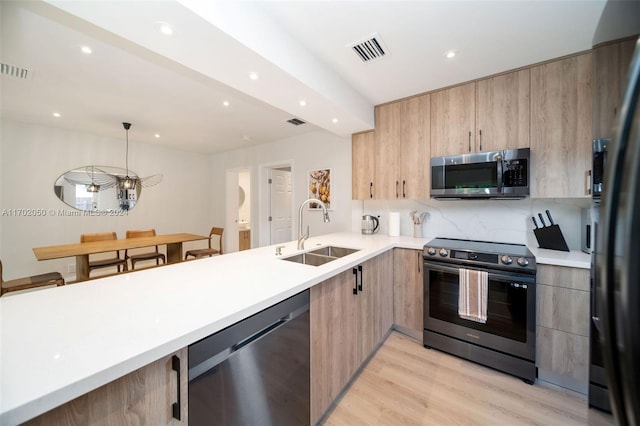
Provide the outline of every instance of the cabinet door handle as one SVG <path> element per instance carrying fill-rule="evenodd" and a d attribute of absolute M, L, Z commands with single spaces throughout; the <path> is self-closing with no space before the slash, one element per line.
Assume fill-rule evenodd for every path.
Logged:
<path fill-rule="evenodd" d="M 586 173 L 586 195 L 591 195 L 592 189 L 591 191 L 592 185 L 592 171 L 590 170 L 589 169 Z"/>
<path fill-rule="evenodd" d="M 468 138 L 468 151 L 471 152 L 471 133 L 472 135 L 471 131 L 469 131 Z"/>
<path fill-rule="evenodd" d="M 418 273 L 422 272 L 421 271 L 421 265 L 423 260 L 422 256 L 422 252 L 421 251 L 417 251 L 418 259 Z"/>
<path fill-rule="evenodd" d="M 360 278 L 360 281 L 358 287 L 358 289 L 361 293 L 363 290 L 363 280 L 362 273 L 363 269 L 362 265 L 358 265 L 357 269 L 358 269 L 359 274 Z"/>
<path fill-rule="evenodd" d="M 373 186 L 373 182 L 370 182 L 370 198 L 373 198 L 373 189 L 372 191 Z"/>
<path fill-rule="evenodd" d="M 180 362 L 180 358 L 174 354 L 172 357 L 172 369 L 176 372 L 177 382 L 177 402 L 172 403 L 172 417 L 178 420 L 181 420 L 181 383 Z"/>
<path fill-rule="evenodd" d="M 402 182 L 402 190 L 403 198 L 406 198 L 406 192 L 405 190 L 406 182 L 404 179 Z"/>
<path fill-rule="evenodd" d="M 396 198 L 399 198 L 398 191 L 398 187 L 399 183 L 397 179 L 395 183 L 396 185 Z"/>
<path fill-rule="evenodd" d="M 481 151 L 483 150 L 482 145 L 482 131 L 480 128 L 479 133 L 479 150 Z"/>
<path fill-rule="evenodd" d="M 352 270 L 353 270 L 354 278 L 354 283 L 353 294 L 356 295 L 358 294 L 358 272 L 357 268 L 354 267 Z"/>

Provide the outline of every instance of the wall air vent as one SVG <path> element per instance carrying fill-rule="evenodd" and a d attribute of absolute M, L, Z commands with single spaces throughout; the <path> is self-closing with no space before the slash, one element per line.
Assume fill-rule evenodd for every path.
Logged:
<path fill-rule="evenodd" d="M 22 79 L 27 79 L 29 75 L 29 70 L 25 68 L 18 67 L 10 64 L 0 63 L 0 74 L 9 76 Z"/>
<path fill-rule="evenodd" d="M 381 58 L 389 53 L 388 49 L 382 40 L 379 34 L 375 33 L 365 39 L 355 43 L 348 45 L 363 62 L 369 62 Z"/>
<path fill-rule="evenodd" d="M 296 126 L 298 126 L 304 124 L 305 124 L 305 122 L 297 118 L 293 118 L 286 121 Z"/>

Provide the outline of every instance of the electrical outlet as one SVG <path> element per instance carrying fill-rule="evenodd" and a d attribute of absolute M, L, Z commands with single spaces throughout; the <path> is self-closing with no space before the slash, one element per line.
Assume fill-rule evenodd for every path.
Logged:
<path fill-rule="evenodd" d="M 75 272 L 75 265 L 73 264 L 68 264 L 67 271 L 67 273 L 71 273 Z"/>

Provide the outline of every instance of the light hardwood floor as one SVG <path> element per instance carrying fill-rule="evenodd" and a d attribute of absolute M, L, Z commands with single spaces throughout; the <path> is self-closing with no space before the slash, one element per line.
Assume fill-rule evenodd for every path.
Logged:
<path fill-rule="evenodd" d="M 614 425 L 613 418 L 603 412 L 588 409 L 586 399 L 572 392 L 554 389 L 537 384 L 531 386 L 516 378 L 435 350 L 425 349 L 419 342 L 397 332 L 393 332 L 350 387 L 324 422 L 325 425 L 507 425 L 543 425 L 547 426 L 592 425 Z"/>

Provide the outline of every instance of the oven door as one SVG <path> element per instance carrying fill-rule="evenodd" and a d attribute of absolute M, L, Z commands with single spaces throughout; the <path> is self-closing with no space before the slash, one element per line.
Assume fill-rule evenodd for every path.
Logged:
<path fill-rule="evenodd" d="M 535 309 L 536 305 L 535 284 L 535 275 L 520 274 L 501 271 L 489 271 L 489 285 L 486 324 L 460 318 L 458 314 L 459 271 L 457 267 L 424 260 L 424 329 L 450 337 L 533 361 L 535 357 Z"/>

